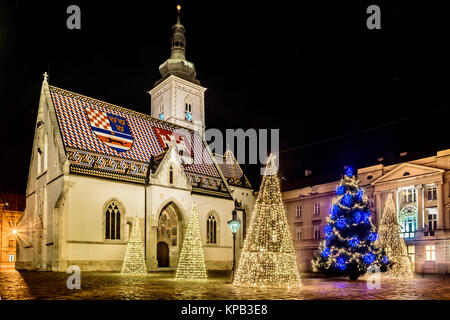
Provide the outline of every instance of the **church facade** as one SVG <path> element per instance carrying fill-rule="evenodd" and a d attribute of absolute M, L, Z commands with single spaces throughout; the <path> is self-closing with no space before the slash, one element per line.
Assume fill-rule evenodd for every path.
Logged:
<path fill-rule="evenodd" d="M 151 91 L 151 107 L 150 116 L 49 85 L 46 76 L 43 81 L 26 192 L 26 207 L 22 224 L 34 225 L 26 234 L 17 256 L 16 269 L 65 271 L 69 265 L 77 265 L 84 271 L 120 271 L 134 218 L 139 217 L 145 248 L 145 256 L 148 270 L 167 267 L 176 267 L 183 242 L 184 232 L 191 214 L 191 207 L 196 203 L 207 270 L 231 270 L 233 255 L 233 238 L 227 223 L 236 208 L 243 227 L 237 237 L 237 248 L 241 248 L 255 200 L 252 188 L 232 153 L 228 151 L 223 155 L 212 154 L 204 140 L 205 122 L 205 89 L 197 79 L 194 65 L 185 58 L 185 31 L 179 17 L 173 28 L 171 55 L 159 68 L 162 77 Z"/>

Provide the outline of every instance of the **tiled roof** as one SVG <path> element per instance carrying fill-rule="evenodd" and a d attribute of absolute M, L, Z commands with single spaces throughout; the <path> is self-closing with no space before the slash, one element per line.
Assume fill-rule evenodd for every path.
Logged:
<path fill-rule="evenodd" d="M 228 184 L 240 187 L 251 188 L 251 186 L 239 164 L 231 151 L 227 150 L 224 155 L 215 154 L 216 161 L 224 176 L 227 180 Z"/>
<path fill-rule="evenodd" d="M 66 151 L 73 149 L 83 151 L 87 151 L 112 157 L 114 159 L 121 159 L 149 163 L 152 157 L 160 154 L 167 150 L 167 142 L 171 140 L 177 144 L 179 150 L 184 150 L 183 166 L 186 172 L 217 178 L 221 178 L 219 173 L 203 143 L 202 138 L 195 132 L 143 114 L 51 86 L 49 86 L 61 130 Z M 190 157 L 186 157 L 187 153 L 192 153 L 193 162 L 189 162 Z"/>

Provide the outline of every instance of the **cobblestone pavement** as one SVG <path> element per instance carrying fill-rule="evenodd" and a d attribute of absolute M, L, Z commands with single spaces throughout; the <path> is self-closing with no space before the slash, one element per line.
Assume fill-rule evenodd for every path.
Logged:
<path fill-rule="evenodd" d="M 308 275 L 303 275 L 300 289 L 259 289 L 235 287 L 230 283 L 228 276 L 220 275 L 212 275 L 207 282 L 198 282 L 178 281 L 174 279 L 174 274 L 166 272 L 153 273 L 143 276 L 137 276 L 121 275 L 117 273 L 81 272 L 81 290 L 69 290 L 66 286 L 66 282 L 69 275 L 65 273 L 41 272 L 20 272 L 13 270 L 2 270 L 0 274 L 0 299 L 168 299 L 218 299 L 222 300 L 235 299 L 275 299 L 279 300 L 290 299 L 418 299 L 450 299 L 450 276 L 441 275 L 437 276 L 417 276 L 412 280 L 399 281 L 382 279 L 380 289 L 368 289 L 365 280 L 359 280 L 354 282 L 341 278 L 326 279 L 322 278 L 312 278 Z"/>

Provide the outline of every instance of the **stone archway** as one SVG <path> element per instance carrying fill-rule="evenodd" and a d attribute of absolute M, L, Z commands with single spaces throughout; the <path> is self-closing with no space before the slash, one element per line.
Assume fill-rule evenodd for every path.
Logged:
<path fill-rule="evenodd" d="M 177 205 L 174 202 L 170 202 L 163 207 L 158 216 L 157 233 L 157 259 L 158 267 L 176 267 L 178 262 L 178 258 L 181 250 L 181 246 L 184 233 L 184 222 L 183 217 Z M 167 262 L 166 259 L 166 249 L 167 251 Z"/>

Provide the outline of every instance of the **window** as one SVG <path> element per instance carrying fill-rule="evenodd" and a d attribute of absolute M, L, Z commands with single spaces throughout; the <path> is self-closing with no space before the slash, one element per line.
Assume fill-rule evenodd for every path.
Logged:
<path fill-rule="evenodd" d="M 9 254 L 8 257 L 8 261 L 10 262 L 14 262 L 15 260 L 15 255 L 13 254 Z"/>
<path fill-rule="evenodd" d="M 185 104 L 185 111 L 188 112 L 192 112 L 192 104 L 187 102 Z"/>
<path fill-rule="evenodd" d="M 375 206 L 375 201 L 374 196 L 373 194 L 369 194 L 367 195 L 368 199 L 368 206 L 372 208 Z"/>
<path fill-rule="evenodd" d="M 296 231 L 296 240 L 302 240 L 302 235 L 301 228 L 297 228 Z"/>
<path fill-rule="evenodd" d="M 314 239 L 320 239 L 320 225 L 314 225 Z"/>
<path fill-rule="evenodd" d="M 315 203 L 314 206 L 314 215 L 320 215 L 320 203 Z"/>
<path fill-rule="evenodd" d="M 15 240 L 9 240 L 8 247 L 10 248 L 14 248 L 15 246 Z"/>
<path fill-rule="evenodd" d="M 242 215 L 242 227 L 243 239 L 247 238 L 246 237 L 247 223 L 247 217 L 246 210 L 243 210 Z"/>
<path fill-rule="evenodd" d="M 408 188 L 410 189 L 405 189 L 403 192 L 403 199 L 402 197 L 403 203 L 409 203 L 414 202 L 416 201 L 416 197 L 417 193 L 415 188 Z"/>
<path fill-rule="evenodd" d="M 412 270 L 414 271 L 415 269 L 415 249 L 414 245 L 411 245 L 407 247 L 408 256 L 410 261 Z"/>
<path fill-rule="evenodd" d="M 115 201 L 111 201 L 107 206 L 105 217 L 105 239 L 112 240 L 119 240 L 121 235 L 120 236 L 121 220 L 121 213 L 119 208 L 119 204 Z"/>
<path fill-rule="evenodd" d="M 427 200 L 431 201 L 432 200 L 436 200 L 437 198 L 437 189 L 435 185 L 433 186 L 429 186 L 427 189 Z"/>
<path fill-rule="evenodd" d="M 169 183 L 172 184 L 173 184 L 174 179 L 173 178 L 173 168 L 174 167 L 170 166 L 169 173 Z"/>
<path fill-rule="evenodd" d="M 301 218 L 302 208 L 301 206 L 296 206 L 296 218 Z"/>
<path fill-rule="evenodd" d="M 215 215 L 212 213 L 211 212 L 208 216 L 207 223 L 207 243 L 214 244 L 218 243 L 217 242 L 217 221 Z"/>
<path fill-rule="evenodd" d="M 435 261 L 435 245 L 427 245 L 426 248 L 426 261 Z"/>
<path fill-rule="evenodd" d="M 437 212 L 436 208 L 429 208 L 428 210 L 427 208 L 428 216 L 427 214 L 428 222 L 428 229 L 431 230 L 436 230 L 437 228 Z"/>

